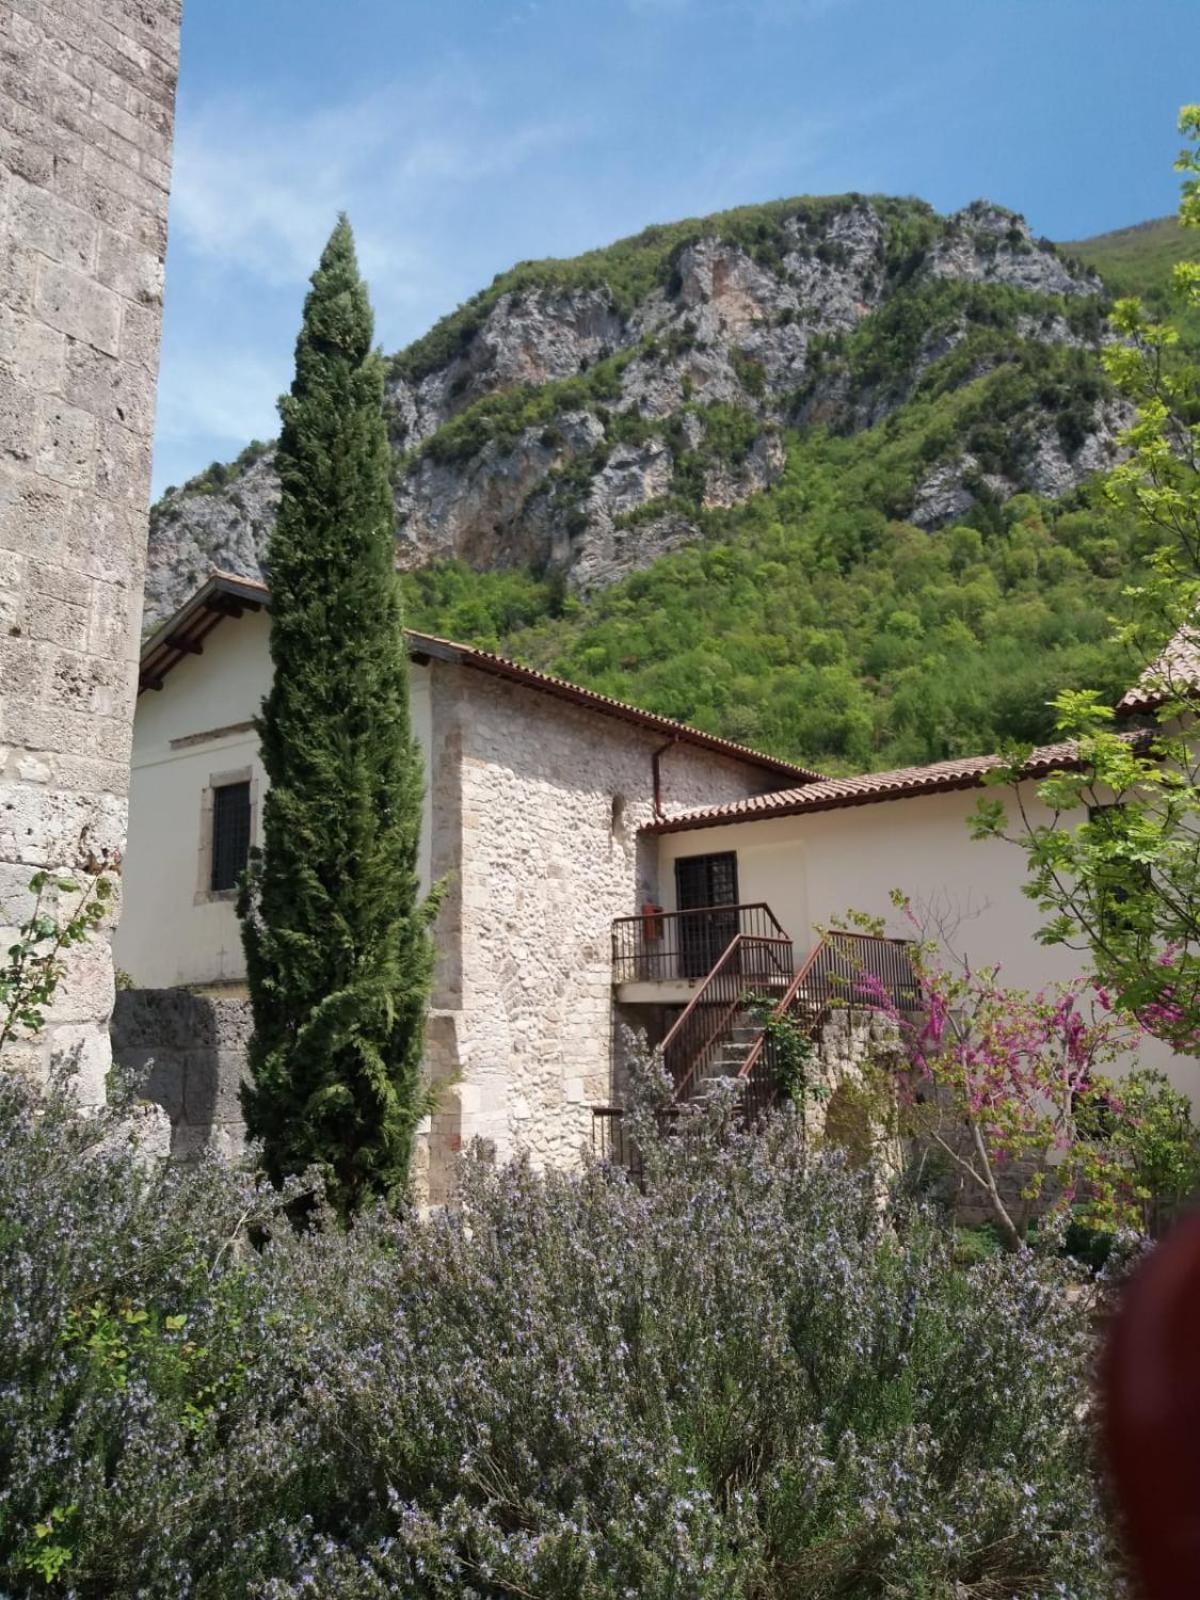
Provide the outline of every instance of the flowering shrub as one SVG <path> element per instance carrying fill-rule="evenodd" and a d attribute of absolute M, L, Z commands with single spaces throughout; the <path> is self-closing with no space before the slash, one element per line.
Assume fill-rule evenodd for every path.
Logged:
<path fill-rule="evenodd" d="M 908 945 L 915 987 L 902 1000 L 865 969 L 853 979 L 857 1000 L 879 1010 L 890 1020 L 904 1046 L 900 1066 L 876 1067 L 871 1083 L 879 1096 L 899 1107 L 901 1130 L 933 1149 L 991 1212 L 991 1223 L 1007 1249 L 1020 1248 L 1036 1218 L 1072 1213 L 1078 1226 L 1104 1233 L 1159 1232 L 1200 1183 L 1200 1158 L 1188 1103 L 1159 1072 L 1137 1070 L 1118 1080 L 1109 1071 L 1135 1050 L 1145 1032 L 1138 1022 L 1116 1010 L 1105 987 L 1085 980 L 1056 984 L 1034 993 L 1004 986 L 997 967 L 973 968 L 966 959 L 949 957 L 940 941 L 925 938 Z M 906 897 L 896 891 L 892 900 L 920 928 Z M 853 913 L 850 919 L 875 928 L 876 920 Z"/>
<path fill-rule="evenodd" d="M 916 1213 L 885 1215 L 871 1179 L 801 1151 L 797 1117 L 781 1116 L 760 1137 L 739 1133 L 721 1105 L 683 1118 L 660 1140 L 644 1125 L 645 1192 L 605 1167 L 541 1177 L 520 1162 L 494 1169 L 478 1154 L 465 1161 L 461 1209 L 422 1219 L 366 1213 L 347 1231 L 323 1222 L 298 1235 L 279 1216 L 281 1197 L 216 1164 L 146 1173 L 116 1140 L 104 1115 L 82 1121 L 53 1094 L 39 1112 L 19 1084 L 0 1080 L 0 1593 L 183 1600 L 537 1596 L 539 1600 L 792 1600 L 1064 1596 L 1108 1600 L 1122 1594 L 1094 1484 L 1085 1405 L 1092 1353 L 1089 1308 L 1067 1295 L 1063 1267 L 1027 1252 L 959 1268 L 942 1233 Z"/>

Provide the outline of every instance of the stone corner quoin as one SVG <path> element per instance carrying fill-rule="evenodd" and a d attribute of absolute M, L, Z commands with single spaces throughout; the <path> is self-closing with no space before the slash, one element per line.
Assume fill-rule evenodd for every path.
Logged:
<path fill-rule="evenodd" d="M 37 868 L 66 869 L 123 849 L 145 551 L 181 6 L 180 0 L 4 0 L 0 7 L 0 932 L 20 922 L 28 908 L 28 880 Z M 100 1101 L 110 1057 L 108 1022 L 114 996 L 108 935 L 76 954 L 50 1025 L 23 1065 L 42 1073 L 67 1060 L 78 1064 L 81 1097 Z"/>

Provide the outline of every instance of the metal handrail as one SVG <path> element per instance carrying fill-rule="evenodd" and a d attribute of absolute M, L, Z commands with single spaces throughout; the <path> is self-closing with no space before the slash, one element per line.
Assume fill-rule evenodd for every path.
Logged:
<path fill-rule="evenodd" d="M 683 1098 L 699 1072 L 728 1031 L 731 1021 L 744 1007 L 746 993 L 756 981 L 785 979 L 792 969 L 792 943 L 791 939 L 737 934 L 667 1034 L 661 1046 L 664 1066 L 670 1075 L 676 1100 Z"/>
<path fill-rule="evenodd" d="M 696 907 L 692 907 L 670 911 L 664 910 L 649 911 L 614 919 L 614 927 L 623 924 L 638 924 L 648 920 L 662 920 L 721 912 L 740 912 L 752 910 L 764 912 L 780 935 L 785 935 L 785 931 L 767 902 L 735 902 Z"/>
<path fill-rule="evenodd" d="M 768 904 L 762 901 L 700 907 L 679 911 L 645 909 L 638 915 L 614 919 L 612 926 L 613 982 L 694 980 L 706 977 L 735 935 L 789 938 Z"/>
<path fill-rule="evenodd" d="M 884 973 L 872 974 L 887 991 L 889 1000 L 898 1009 L 906 1009 L 905 1001 L 915 1004 L 918 996 L 917 981 L 908 952 L 912 942 L 902 938 L 869 934 L 851 930 L 836 930 L 823 936 L 806 958 L 770 1015 L 773 1022 L 803 1007 L 806 1011 L 804 1035 L 812 1039 L 837 1004 L 850 1005 L 849 989 L 854 976 L 835 970 L 835 964 L 853 959 L 838 947 L 847 941 L 857 940 L 866 946 L 887 950 L 889 959 L 879 963 Z M 763 1057 L 769 1070 L 774 1068 L 775 1040 L 765 1025 L 740 1067 L 738 1075 L 746 1084 L 746 1114 L 765 1109 L 774 1091 L 773 1083 L 764 1081 Z M 865 1006 L 872 1010 L 879 1002 L 866 999 Z"/>

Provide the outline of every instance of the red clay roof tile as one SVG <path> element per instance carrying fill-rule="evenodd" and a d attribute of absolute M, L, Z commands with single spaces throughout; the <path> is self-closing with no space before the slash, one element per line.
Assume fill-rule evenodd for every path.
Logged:
<path fill-rule="evenodd" d="M 696 809 L 646 826 L 644 833 L 664 833 L 883 802 L 982 786 L 988 773 L 1004 764 L 1002 756 L 992 754 L 950 760 L 927 765 L 841 778 L 828 778 L 788 790 L 781 790 L 711 808 Z M 1036 780 L 1053 772 L 1080 765 L 1075 742 L 1064 742 L 1035 748 L 1022 769 L 1022 776 Z M 1137 733 L 1127 736 L 1140 743 L 1149 741 L 1150 733 Z"/>
<path fill-rule="evenodd" d="M 413 630 L 405 630 L 413 655 L 428 655 L 474 668 L 661 734 L 668 739 L 699 746 L 797 783 L 818 782 L 823 775 L 797 764 L 753 750 L 688 725 L 573 684 L 488 651 Z M 269 589 L 259 580 L 217 570 L 187 602 L 148 639 L 141 652 L 140 688 L 159 687 L 165 674 L 187 656 L 220 620 L 223 608 L 240 603 L 259 608 L 269 603 Z"/>

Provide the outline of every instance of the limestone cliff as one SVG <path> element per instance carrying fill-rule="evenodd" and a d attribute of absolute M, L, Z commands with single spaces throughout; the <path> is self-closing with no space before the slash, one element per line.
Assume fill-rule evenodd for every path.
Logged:
<path fill-rule="evenodd" d="M 971 384 L 1004 363 L 1039 373 L 997 439 L 948 437 L 899 512 L 926 528 L 963 516 L 979 495 L 1002 499 L 1021 489 L 1056 497 L 1111 460 L 1121 416 L 1105 392 L 1093 354 L 1103 335 L 1103 287 L 1098 277 L 1031 236 L 1022 218 L 983 201 L 944 219 L 919 202 L 852 196 L 776 203 L 661 228 L 569 262 L 525 263 L 503 277 L 393 360 L 387 399 L 396 457 L 397 557 L 404 568 L 451 556 L 478 567 L 518 565 L 559 572 L 575 592 L 594 591 L 698 535 L 703 509 L 736 503 L 770 486 L 783 471 L 787 430 L 818 426 L 849 433 L 878 425 L 913 398 Z M 269 449 L 255 447 L 234 464 L 167 493 L 153 514 L 146 606 L 147 623 L 161 619 L 215 566 L 257 575 L 278 492 Z"/>

